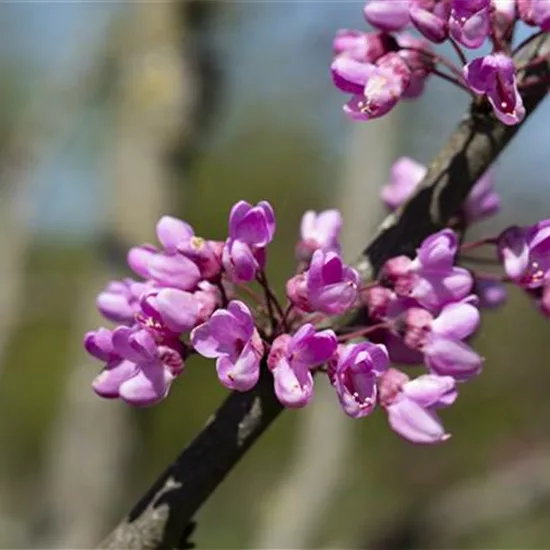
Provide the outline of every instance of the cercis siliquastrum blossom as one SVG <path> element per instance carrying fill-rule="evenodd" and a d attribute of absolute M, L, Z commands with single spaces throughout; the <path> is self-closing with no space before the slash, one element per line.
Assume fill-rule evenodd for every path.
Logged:
<path fill-rule="evenodd" d="M 350 119 L 365 121 L 382 116 L 391 110 L 401 99 L 418 97 L 423 92 L 425 79 L 431 74 L 444 78 L 470 94 L 481 102 L 487 101 L 500 121 L 508 126 L 518 124 L 525 116 L 522 94 L 528 94 L 531 87 L 549 85 L 540 77 L 530 74 L 525 81 L 518 82 L 519 69 L 527 69 L 529 65 L 516 66 L 514 55 L 523 44 L 513 44 L 515 24 L 522 21 L 544 32 L 550 31 L 550 3 L 546 0 L 369 0 L 364 7 L 365 20 L 373 27 L 373 31 L 345 29 L 338 31 L 333 43 L 334 58 L 331 67 L 334 84 L 343 92 L 353 95 L 344 106 L 344 111 Z M 432 47 L 449 41 L 458 55 L 458 62 L 451 60 Z M 475 52 L 489 41 L 491 45 L 490 53 L 481 56 Z M 541 61 L 538 57 L 532 65 Z"/>
<path fill-rule="evenodd" d="M 362 282 L 358 271 L 343 261 L 339 239 L 343 219 L 337 210 L 304 213 L 296 249 L 296 271 L 286 282 L 286 303 L 280 301 L 269 282 L 266 271 L 268 246 L 275 234 L 275 213 L 266 200 L 254 205 L 241 201 L 231 209 L 226 242 L 200 238 L 188 223 L 165 215 L 157 225 L 158 246 L 147 244 L 130 249 L 127 263 L 143 280 L 112 281 L 98 296 L 97 307 L 106 319 L 120 325 L 112 329 L 100 328 L 84 337 L 87 351 L 106 365 L 91 385 L 100 397 L 118 398 L 136 406 L 149 406 L 165 398 L 175 380 L 184 372 L 195 353 L 215 361 L 218 380 L 228 389 L 241 392 L 253 390 L 261 379 L 271 379 L 275 396 L 285 408 L 304 408 L 314 397 L 314 378 L 326 375 L 344 412 L 352 418 L 364 418 L 378 409 L 387 413 L 389 424 L 399 435 L 415 443 L 439 443 L 450 437 L 435 412 L 452 404 L 457 396 L 458 385 L 480 374 L 483 361 L 468 342 L 479 326 L 479 307 L 487 302 L 493 307 L 500 304 L 498 278 L 472 272 L 456 264 L 468 249 L 489 244 L 496 245 L 510 279 L 535 293 L 541 309 L 550 308 L 550 292 L 544 293 L 550 240 L 545 222 L 531 228 L 510 228 L 498 238 L 460 245 L 457 231 L 463 231 L 465 225 L 496 212 L 498 202 L 489 173 L 479 180 L 457 218 L 459 223 L 425 238 L 414 257 L 398 256 L 387 261 L 375 281 Z M 393 209 L 406 200 L 425 173 L 425 167 L 405 157 L 394 165 L 390 183 L 383 191 L 384 201 Z M 409 373 L 390 366 L 390 361 L 424 366 L 425 373 L 413 379 Z M 352 314 L 361 307 L 363 315 Z"/>

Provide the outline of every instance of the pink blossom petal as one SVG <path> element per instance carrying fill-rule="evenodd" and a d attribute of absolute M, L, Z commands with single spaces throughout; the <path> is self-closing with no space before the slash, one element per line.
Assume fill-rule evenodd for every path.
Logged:
<path fill-rule="evenodd" d="M 92 387 L 95 392 L 102 397 L 107 398 L 118 398 L 120 385 L 124 382 L 135 376 L 138 370 L 137 365 L 133 362 L 126 360 L 117 360 L 107 365 L 96 377 L 92 383 Z"/>
<path fill-rule="evenodd" d="M 166 397 L 170 388 L 171 384 L 175 378 L 168 368 L 164 367 L 159 361 L 146 364 L 140 364 L 140 368 L 135 376 L 125 381 L 120 385 L 119 392 L 120 398 L 132 405 L 137 406 L 149 406 L 159 402 Z"/>

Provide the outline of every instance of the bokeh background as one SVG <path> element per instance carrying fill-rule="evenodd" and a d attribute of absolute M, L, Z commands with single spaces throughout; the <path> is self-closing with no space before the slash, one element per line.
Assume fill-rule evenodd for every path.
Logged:
<path fill-rule="evenodd" d="M 202 235 L 224 239 L 229 207 L 238 199 L 271 201 L 278 212 L 277 237 L 270 254 L 270 274 L 280 292 L 293 267 L 293 248 L 303 210 L 338 206 L 345 213 L 345 255 L 355 257 L 385 213 L 377 196 L 394 159 L 405 154 L 427 163 L 467 108 L 467 97 L 432 78 L 422 99 L 401 104 L 389 117 L 367 124 L 351 124 L 340 111 L 344 97 L 330 84 L 331 37 L 339 27 L 364 28 L 361 2 L 321 1 L 166 1 L 159 2 L 16 2 L 0 4 L 0 546 L 14 548 L 89 548 L 101 540 L 178 451 L 194 436 L 227 393 L 216 381 L 213 363 L 192 361 L 166 401 L 153 409 L 139 410 L 95 397 L 89 386 L 100 365 L 86 357 L 81 346 L 82 333 L 102 323 L 94 308 L 94 297 L 109 279 L 126 275 L 125 252 L 130 245 L 153 240 L 155 220 L 164 212 L 186 218 Z M 329 389 L 319 382 L 315 403 L 306 410 L 286 412 L 255 446 L 198 514 L 198 526 L 193 538 L 200 548 L 539 548 L 550 547 L 550 328 L 523 296 L 512 292 L 506 309 L 486 315 L 474 345 L 487 358 L 483 375 L 463 388 L 457 404 L 443 414 L 446 426 L 455 435 L 443 446 L 422 449 L 401 441 L 389 429 L 382 411 L 358 422 L 340 412 Z M 471 236 L 486 234 L 510 222 L 527 223 L 549 215 L 548 131 L 549 106 L 545 103 L 528 122 L 494 167 L 504 206 L 498 217 L 473 229 Z"/>

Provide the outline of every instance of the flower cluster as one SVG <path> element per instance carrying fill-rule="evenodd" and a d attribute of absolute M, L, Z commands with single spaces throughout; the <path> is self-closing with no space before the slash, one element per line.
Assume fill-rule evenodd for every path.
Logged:
<path fill-rule="evenodd" d="M 275 214 L 270 204 L 263 201 L 254 206 L 242 201 L 230 209 L 228 237 L 224 242 L 197 237 L 191 225 L 167 215 L 157 223 L 158 246 L 147 244 L 130 249 L 127 264 L 142 280 L 125 279 L 109 283 L 97 297 L 97 307 L 105 318 L 119 325 L 114 329 L 100 328 L 85 335 L 85 349 L 106 365 L 92 383 L 94 391 L 102 397 L 119 398 L 135 406 L 153 405 L 166 397 L 174 380 L 185 371 L 189 357 L 196 353 L 216 361 L 218 380 L 230 390 L 250 391 L 262 376 L 272 377 L 275 394 L 284 407 L 297 408 L 307 405 L 313 398 L 315 376 L 327 376 L 346 414 L 357 419 L 369 415 L 378 405 L 387 412 L 391 427 L 403 437 L 418 443 L 436 443 L 449 438 L 434 410 L 451 405 L 457 395 L 457 384 L 480 372 L 481 358 L 464 342 L 475 330 L 479 322 L 478 299 L 472 294 L 473 278 L 469 271 L 455 265 L 458 238 L 450 228 L 425 240 L 414 259 L 399 257 L 388 261 L 377 282 L 364 286 L 356 269 L 346 264 L 340 255 L 341 214 L 336 210 L 304 213 L 300 239 L 296 246 L 297 271 L 286 283 L 286 304 L 279 301 L 266 275 L 267 249 L 275 234 Z M 390 366 L 390 359 L 398 359 L 406 353 L 414 362 L 424 362 L 429 373 L 414 378 Z M 332 329 L 334 315 L 342 316 L 366 306 L 366 319 L 361 325 Z M 489 191 L 475 195 L 469 210 L 473 213 L 486 198 Z M 419 180 L 421 167 L 412 165 Z"/>
<path fill-rule="evenodd" d="M 354 120 L 369 120 L 386 114 L 403 98 L 418 97 L 422 92 L 425 81 L 430 74 L 439 76 L 455 84 L 475 97 L 486 98 L 500 121 L 508 125 L 518 124 L 526 115 L 519 89 L 539 82 L 519 83 L 517 76 L 520 68 L 515 65 L 513 56 L 521 44 L 514 51 L 512 43 L 516 23 L 520 21 L 544 31 L 550 30 L 550 3 L 546 0 L 370 0 L 364 8 L 365 19 L 376 30 L 367 32 L 344 29 L 339 31 L 334 40 L 334 58 L 331 68 L 334 82 L 339 89 L 353 95 L 344 107 L 345 113 Z M 458 64 L 433 51 L 431 44 L 440 44 L 448 40 L 458 55 Z M 466 51 L 481 48 L 489 39 L 493 47 L 489 54 L 468 59 Z M 407 29 L 415 29 L 418 35 L 410 34 Z"/>

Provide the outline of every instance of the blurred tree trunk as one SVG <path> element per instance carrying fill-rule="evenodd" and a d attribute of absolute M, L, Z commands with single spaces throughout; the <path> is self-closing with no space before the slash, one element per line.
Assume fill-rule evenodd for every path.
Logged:
<path fill-rule="evenodd" d="M 110 279 L 120 277 L 121 255 L 129 246 L 153 239 L 155 223 L 162 214 L 174 211 L 183 192 L 182 182 L 172 186 L 174 174 L 167 162 L 174 149 L 187 146 L 196 137 L 193 116 L 196 110 L 198 80 L 202 77 L 194 71 L 189 26 L 180 2 L 135 3 L 124 11 L 110 55 L 116 84 L 112 95 L 114 127 L 107 157 L 108 173 L 102 191 L 108 205 L 105 225 L 108 231 L 105 243 L 116 245 L 106 250 L 115 252 L 114 262 L 97 261 L 81 276 L 77 296 L 76 318 L 70 338 L 75 344 L 71 356 L 72 367 L 54 430 L 45 474 L 48 529 L 39 542 L 55 548 L 91 547 L 99 540 L 123 503 L 128 488 L 130 456 L 135 449 L 135 433 L 130 409 L 122 403 L 109 404 L 95 396 L 90 387 L 91 380 L 100 367 L 96 360 L 85 356 L 81 344 L 83 333 L 102 323 L 94 307 L 95 295 Z"/>

